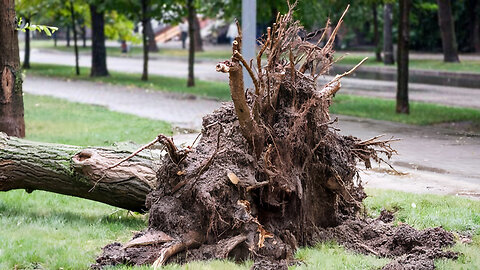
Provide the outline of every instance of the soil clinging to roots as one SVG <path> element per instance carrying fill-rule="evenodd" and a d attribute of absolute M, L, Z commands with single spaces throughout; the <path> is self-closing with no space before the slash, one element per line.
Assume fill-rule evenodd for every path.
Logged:
<path fill-rule="evenodd" d="M 351 136 L 341 136 L 331 125 L 329 110 L 332 96 L 340 89 L 340 79 L 349 73 L 338 75 L 326 85 L 318 86 L 316 79 L 327 72 L 333 63 L 333 46 L 336 33 L 342 22 L 342 18 L 329 37 L 324 30 L 318 41 L 303 40 L 298 34 L 304 29 L 292 17 L 292 6 L 287 14 L 279 16 L 262 41 L 255 68 L 240 55 L 242 39 L 241 32 L 232 45 L 232 58 L 217 65 L 217 71 L 229 74 L 232 101 L 203 118 L 202 138 L 194 149 L 177 149 L 170 139 L 160 135 L 158 141 L 164 144 L 168 153 L 157 175 L 159 182 L 157 189 L 148 196 L 146 205 L 149 209 L 149 227 L 125 244 L 114 243 L 105 247 L 94 268 L 118 264 L 140 265 L 145 264 L 162 265 L 166 263 L 229 258 L 237 260 L 254 259 L 253 269 L 286 269 L 298 247 L 312 245 L 319 241 L 333 239 L 359 252 L 397 258 L 387 269 L 403 269 L 396 266 L 414 262 L 419 258 L 428 258 L 433 268 L 433 258 L 454 256 L 440 248 L 453 244 L 453 237 L 442 229 L 417 231 L 407 226 L 394 227 L 382 221 L 362 219 L 362 201 L 366 196 L 357 173 L 356 165 L 359 160 L 370 168 L 370 160 L 381 162 L 380 154 L 385 154 L 388 159 L 394 152 L 389 145 L 390 140 L 382 140 L 378 137 L 363 141 Z M 242 67 L 246 68 L 254 83 L 254 89 L 244 90 Z M 267 62 L 262 62 L 265 53 Z"/>

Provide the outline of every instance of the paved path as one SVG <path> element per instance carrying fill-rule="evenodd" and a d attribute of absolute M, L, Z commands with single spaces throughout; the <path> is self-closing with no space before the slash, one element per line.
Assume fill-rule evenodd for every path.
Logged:
<path fill-rule="evenodd" d="M 469 135 L 456 133 L 452 130 L 438 127 L 430 127 L 426 128 L 381 121 L 360 119 L 352 117 L 341 116 L 339 124 L 342 133 L 356 136 L 365 139 L 381 134 L 403 139 L 393 144 L 400 154 L 393 157 L 392 162 L 397 170 L 407 174 L 401 176 L 395 175 L 385 166 L 377 167 L 370 171 L 362 172 L 362 176 L 368 187 L 390 188 L 413 192 L 426 192 L 444 194 L 465 194 L 480 198 L 480 172 L 478 168 L 480 164 L 480 135 Z M 56 79 L 28 76 L 24 84 L 24 92 L 33 94 L 54 96 L 72 101 L 101 105 L 105 106 L 113 110 L 133 114 L 144 117 L 169 121 L 180 127 L 199 130 L 201 123 L 201 116 L 212 111 L 219 106 L 221 102 L 201 99 L 193 99 L 189 96 L 150 91 L 142 89 L 125 87 L 88 82 L 72 82 Z M 192 142 L 196 135 L 176 136 L 176 142 Z"/>
<path fill-rule="evenodd" d="M 416 101 L 430 102 L 456 106 L 468 107 L 480 109 L 480 89 L 440 86 L 414 83 L 410 83 L 409 96 L 411 100 Z M 396 82 L 382 81 L 351 78 L 345 78 L 341 81 L 343 85 L 342 92 L 351 94 L 387 98 L 394 98 L 396 94 Z M 162 59 L 156 59 L 149 62 L 149 70 L 150 74 L 187 78 L 187 61 Z M 55 64 L 74 65 L 74 54 L 57 51 L 49 51 L 32 49 L 31 60 L 34 63 L 46 63 Z M 142 60 L 137 58 L 119 57 L 109 57 L 107 61 L 110 70 L 133 73 L 142 73 Z M 225 74 L 215 72 L 215 66 L 216 62 L 206 61 L 202 61 L 195 64 L 195 77 L 205 80 L 223 81 L 227 82 L 228 78 Z M 91 63 L 91 59 L 89 55 L 81 55 L 79 62 L 81 66 L 90 67 Z M 332 79 L 332 76 L 326 76 L 320 81 L 326 81 Z"/>
<path fill-rule="evenodd" d="M 24 83 L 24 91 L 31 94 L 52 96 L 72 101 L 83 103 L 105 106 L 111 110 L 121 112 L 133 114 L 143 117 L 167 121 L 171 123 L 176 127 L 183 129 L 194 130 L 198 130 L 201 125 L 202 117 L 219 107 L 219 102 L 211 100 L 199 99 L 192 95 L 186 95 L 128 87 L 119 87 L 111 84 L 97 83 L 82 81 L 70 81 L 58 79 L 28 76 Z"/>

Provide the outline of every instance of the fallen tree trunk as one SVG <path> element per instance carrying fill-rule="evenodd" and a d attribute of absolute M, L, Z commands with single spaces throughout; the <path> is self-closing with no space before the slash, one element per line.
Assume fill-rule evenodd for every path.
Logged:
<path fill-rule="evenodd" d="M 156 185 L 156 164 L 149 153 L 133 158 L 113 168 L 108 169 L 131 153 L 120 148 L 84 148 L 76 146 L 33 142 L 8 136 L 0 132 L 0 191 L 7 191 L 15 189 L 24 189 L 30 192 L 37 190 L 42 190 L 94 200 L 118 207 L 139 212 L 146 212 L 145 202 L 147 194 L 151 192 Z"/>

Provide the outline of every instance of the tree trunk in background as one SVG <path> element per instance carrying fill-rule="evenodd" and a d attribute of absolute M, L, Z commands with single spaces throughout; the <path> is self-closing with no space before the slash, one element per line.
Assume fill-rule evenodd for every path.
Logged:
<path fill-rule="evenodd" d="M 195 84 L 194 77 L 194 69 L 195 47 L 195 13 L 195 9 L 193 5 L 193 0 L 187 0 L 188 23 L 189 45 L 188 68 L 188 73 L 187 86 L 192 88 Z"/>
<path fill-rule="evenodd" d="M 91 4 L 90 9 L 92 29 L 92 57 L 91 72 L 90 76 L 93 77 L 107 76 L 109 75 L 107 67 L 106 57 L 107 57 L 105 45 L 104 19 L 104 11 L 99 12 L 96 5 Z"/>
<path fill-rule="evenodd" d="M 70 47 L 70 26 L 67 26 L 66 31 L 66 46 L 69 47 Z"/>
<path fill-rule="evenodd" d="M 397 84 L 396 107 L 396 112 L 399 113 L 409 114 L 408 84 L 409 76 L 408 72 L 409 70 L 409 42 L 410 38 L 409 34 L 409 22 L 410 4 L 410 0 L 400 0 L 399 5 L 400 12 L 399 21 L 398 41 L 397 64 Z"/>
<path fill-rule="evenodd" d="M 58 36 L 56 31 L 55 33 L 52 34 L 54 42 L 54 47 L 57 47 Z"/>
<path fill-rule="evenodd" d="M 383 42 L 384 60 L 384 64 L 387 65 L 393 65 L 394 63 L 393 41 L 392 26 L 392 3 L 388 3 L 384 5 L 384 14 L 383 37 Z"/>
<path fill-rule="evenodd" d="M 70 0 L 70 10 L 72 23 L 72 27 L 74 40 L 74 44 L 75 60 L 75 64 L 76 74 L 77 76 L 80 75 L 79 62 L 78 46 L 77 41 L 77 37 L 76 22 L 74 8 L 74 4 L 72 0 Z"/>
<path fill-rule="evenodd" d="M 143 71 L 142 75 L 141 80 L 146 81 L 148 80 L 148 62 L 149 58 L 148 53 L 149 52 L 148 47 L 148 34 L 147 32 L 148 24 L 150 20 L 149 16 L 147 15 L 148 9 L 148 4 L 149 6 L 148 0 L 141 0 L 142 18 L 142 28 L 143 50 Z"/>
<path fill-rule="evenodd" d="M 126 149 L 103 148 L 92 148 L 84 149 L 80 147 L 74 146 L 32 142 L 7 136 L 0 132 L 0 187 L 0 191 L 7 191 L 15 189 L 25 189 L 28 193 L 37 190 L 41 190 L 93 200 L 130 210 L 140 212 L 146 212 L 145 202 L 146 197 L 154 188 L 157 182 L 155 164 L 152 158 L 143 154 L 114 168 L 108 169 L 128 155 Z"/>
<path fill-rule="evenodd" d="M 82 47 L 85 48 L 86 48 L 86 27 L 84 23 L 81 28 L 82 41 L 83 41 Z"/>
<path fill-rule="evenodd" d="M 0 78 L 0 130 L 11 136 L 21 137 L 25 137 L 24 111 L 22 85 L 23 81 L 21 76 L 19 50 L 14 0 L 2 0 L 0 6 Z"/>
<path fill-rule="evenodd" d="M 25 44 L 24 59 L 22 67 L 24 69 L 29 69 L 30 67 L 30 31 L 27 27 L 27 29 L 25 29 Z M 30 24 L 30 20 L 29 18 L 25 18 L 25 22 L 28 24 Z"/>
<path fill-rule="evenodd" d="M 454 26 L 454 22 L 452 17 L 451 4 L 450 0 L 437 0 L 438 6 L 438 20 L 441 34 L 443 51 L 444 57 L 444 62 L 459 62 L 457 42 L 456 39 Z"/>
<path fill-rule="evenodd" d="M 148 42 L 148 48 L 149 52 L 158 52 L 159 49 L 155 40 L 155 33 L 154 33 L 151 21 L 150 19 L 147 24 Z"/>
<path fill-rule="evenodd" d="M 195 42 L 195 50 L 196 52 L 200 52 L 203 51 L 203 41 L 201 35 L 201 29 L 200 24 L 195 8 L 193 10 L 195 15 L 194 16 L 194 20 Z"/>
<path fill-rule="evenodd" d="M 374 33 L 374 40 L 376 61 L 381 63 L 382 59 L 381 54 L 381 50 L 380 37 L 378 27 L 379 29 L 377 6 L 378 5 L 374 4 L 372 6 L 373 19 Z"/>
<path fill-rule="evenodd" d="M 474 17 L 472 18 L 473 20 L 473 30 L 472 43 L 472 47 L 476 53 L 480 52 L 480 1 L 476 0 L 474 0 L 473 10 Z"/>

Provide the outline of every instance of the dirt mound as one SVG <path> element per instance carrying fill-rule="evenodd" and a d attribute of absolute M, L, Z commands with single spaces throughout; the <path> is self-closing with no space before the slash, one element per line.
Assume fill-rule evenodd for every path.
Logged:
<path fill-rule="evenodd" d="M 233 43 L 232 58 L 217 65 L 217 71 L 229 74 L 232 103 L 228 103 L 203 119 L 202 138 L 194 149 L 178 149 L 167 137 L 160 137 L 168 152 L 157 175 L 159 186 L 147 198 L 146 205 L 149 210 L 149 228 L 124 245 L 115 244 L 107 246 L 96 267 L 115 263 L 161 265 L 170 262 L 232 258 L 236 260 L 254 259 L 254 269 L 285 269 L 299 246 L 313 245 L 320 239 L 334 238 L 346 245 L 363 241 L 364 251 L 377 252 L 379 256 L 398 256 L 408 253 L 418 245 L 420 237 L 404 228 L 410 234 L 403 237 L 402 231 L 397 231 L 390 225 L 376 227 L 367 221 L 357 221 L 365 194 L 355 166 L 361 160 L 368 168 L 372 159 L 378 162 L 383 160 L 378 154 L 389 156 L 395 151 L 389 147 L 390 140 L 381 140 L 377 137 L 364 141 L 351 136 L 341 136 L 332 126 L 328 109 L 333 95 L 340 89 L 340 79 L 349 73 L 336 76 L 331 82 L 319 88 L 316 80 L 321 74 L 326 74 L 334 62 L 333 47 L 335 36 L 342 19 L 327 40 L 326 32 L 316 44 L 302 39 L 298 34 L 302 29 L 298 22 L 293 20 L 291 8 L 287 14 L 278 16 L 277 20 L 264 39 L 257 60 L 256 70 L 240 55 L 242 39 L 240 34 Z M 255 85 L 254 89 L 245 92 L 242 67 L 247 69 Z M 378 237 L 382 234 L 391 234 L 392 241 L 383 243 Z M 267 64 L 262 64 L 263 52 L 267 57 Z M 325 47 L 318 46 L 325 37 Z"/>
<path fill-rule="evenodd" d="M 386 269 L 434 269 L 433 260 L 439 258 L 447 258 L 456 259 L 458 254 L 451 251 L 444 251 L 443 249 L 451 246 L 455 243 L 453 234 L 444 230 L 440 227 L 421 230 L 417 230 L 408 225 L 404 224 L 397 226 L 383 221 L 385 214 L 376 219 L 362 219 L 346 220 L 340 225 L 335 227 L 324 229 L 318 234 L 319 241 L 334 240 L 349 249 L 364 254 L 369 254 L 381 257 L 393 258 L 393 261 L 383 268 Z"/>

